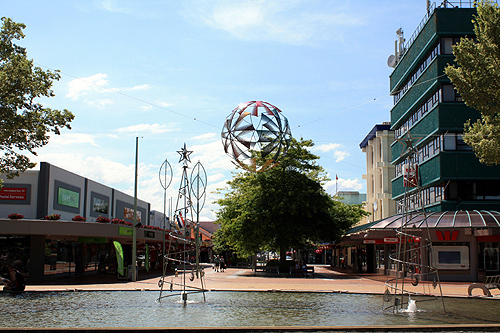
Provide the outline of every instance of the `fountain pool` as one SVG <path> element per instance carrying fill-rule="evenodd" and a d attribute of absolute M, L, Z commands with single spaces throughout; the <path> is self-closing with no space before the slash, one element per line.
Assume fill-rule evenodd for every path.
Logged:
<path fill-rule="evenodd" d="M 414 298 L 417 302 L 412 306 L 412 311 L 403 311 L 395 314 L 390 310 L 383 310 L 383 295 L 291 292 L 208 292 L 204 303 L 202 294 L 190 294 L 186 306 L 182 304 L 180 296 L 164 298 L 160 303 L 155 302 L 159 293 L 155 291 L 78 291 L 76 292 L 26 292 L 18 295 L 5 293 L 0 296 L 0 322 L 3 327 L 230 327 L 253 326 L 362 326 L 377 325 L 496 324 L 500 323 L 500 304 L 498 300 L 470 298 L 445 298 L 447 313 L 443 312 L 441 300 L 432 298 Z"/>

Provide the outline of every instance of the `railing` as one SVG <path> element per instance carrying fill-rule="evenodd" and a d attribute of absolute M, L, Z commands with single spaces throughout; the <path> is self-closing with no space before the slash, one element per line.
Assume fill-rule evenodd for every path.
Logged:
<path fill-rule="evenodd" d="M 405 42 L 403 46 L 404 51 L 402 55 L 404 55 L 409 48 L 415 40 L 418 35 L 425 25 L 432 14 L 436 7 L 436 3 L 432 3 L 429 8 L 426 14 L 423 18 L 420 23 L 407 42 Z"/>
<path fill-rule="evenodd" d="M 405 54 L 416 38 L 430 17 L 433 13 L 436 7 L 436 3 L 432 3 L 429 8 L 426 14 L 407 42 L 404 43 L 404 50 L 401 56 Z M 466 0 L 452 1 L 444 0 L 439 6 L 438 8 L 472 8 L 476 7 L 476 1 L 472 0 Z M 494 4 L 499 2 L 497 0 L 493 0 Z"/>

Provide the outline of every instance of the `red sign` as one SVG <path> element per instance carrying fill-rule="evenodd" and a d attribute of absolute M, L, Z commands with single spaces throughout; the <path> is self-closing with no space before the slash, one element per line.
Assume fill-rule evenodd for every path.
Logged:
<path fill-rule="evenodd" d="M 406 187 L 417 187 L 418 185 L 418 164 L 406 164 L 404 165 L 403 166 L 403 186 Z"/>
<path fill-rule="evenodd" d="M 436 235 L 439 241 L 456 241 L 459 235 L 459 231 L 457 230 L 453 230 L 452 232 L 448 230 L 444 231 L 436 230 Z"/>
<path fill-rule="evenodd" d="M 25 201 L 27 198 L 27 188 L 13 188 L 3 187 L 0 191 L 0 200 L 21 200 Z"/>

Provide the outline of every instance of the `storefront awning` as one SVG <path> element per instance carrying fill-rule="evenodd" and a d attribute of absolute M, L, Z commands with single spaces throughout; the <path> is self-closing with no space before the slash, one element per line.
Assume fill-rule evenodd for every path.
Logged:
<path fill-rule="evenodd" d="M 434 212 L 403 214 L 398 214 L 385 219 L 374 222 L 370 226 L 362 225 L 367 227 L 356 231 L 368 229 L 373 230 L 388 230 L 401 228 L 403 226 L 410 228 L 496 228 L 500 228 L 500 212 L 495 211 L 475 210 L 473 211 L 456 211 Z"/>

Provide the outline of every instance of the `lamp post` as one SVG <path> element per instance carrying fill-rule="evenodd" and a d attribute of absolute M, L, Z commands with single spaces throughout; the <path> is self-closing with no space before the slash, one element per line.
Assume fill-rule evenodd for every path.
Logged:
<path fill-rule="evenodd" d="M 137 278 L 136 274 L 137 268 L 137 252 L 136 254 L 137 248 L 137 226 L 136 228 L 137 222 L 137 198 L 138 176 L 138 143 L 139 137 L 136 137 L 136 143 L 135 166 L 135 173 L 134 196 L 134 211 L 133 220 L 134 218 L 133 225 L 133 233 L 132 256 L 132 281 L 135 282 Z"/>

